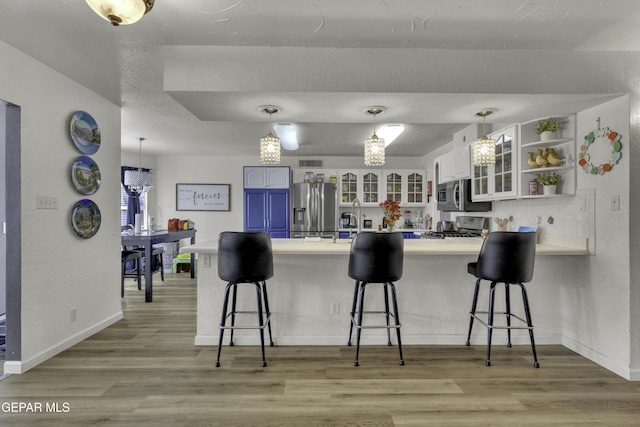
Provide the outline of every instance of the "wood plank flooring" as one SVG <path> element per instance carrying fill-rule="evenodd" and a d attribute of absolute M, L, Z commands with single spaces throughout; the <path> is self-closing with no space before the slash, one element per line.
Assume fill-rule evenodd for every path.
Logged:
<path fill-rule="evenodd" d="M 165 282 L 154 287 L 154 303 L 145 304 L 143 291 L 138 291 L 133 282 L 127 282 L 126 296 L 122 301 L 125 319 L 22 375 L 13 375 L 0 382 L 0 425 L 23 426 L 233 426 L 369 426 L 640 426 L 640 383 L 629 382 L 561 346 L 538 346 L 540 369 L 533 369 L 529 346 L 493 347 L 492 367 L 484 366 L 485 346 L 408 346 L 404 347 L 406 366 L 399 366 L 397 347 L 368 346 L 361 348 L 360 367 L 353 367 L 354 348 L 345 346 L 277 347 L 267 348 L 268 367 L 261 368 L 259 347 L 223 347 L 221 368 L 215 368 L 216 347 L 197 347 L 193 345 L 196 324 L 195 305 L 195 282 L 185 274 L 169 275 Z M 35 412 L 11 413 L 11 402 L 31 403 Z M 37 412 L 37 403 L 42 404 L 42 412 Z M 345 334 L 349 327 L 345 317 Z"/>

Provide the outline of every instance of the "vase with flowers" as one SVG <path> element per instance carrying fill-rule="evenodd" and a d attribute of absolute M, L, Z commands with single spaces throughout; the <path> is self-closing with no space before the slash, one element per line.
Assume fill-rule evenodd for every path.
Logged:
<path fill-rule="evenodd" d="M 380 203 L 379 206 L 382 207 L 384 216 L 383 215 L 383 220 L 384 224 L 386 224 L 388 232 L 394 232 L 395 228 L 396 221 L 399 220 L 402 215 L 401 213 L 400 203 L 395 201 L 389 200 Z"/>

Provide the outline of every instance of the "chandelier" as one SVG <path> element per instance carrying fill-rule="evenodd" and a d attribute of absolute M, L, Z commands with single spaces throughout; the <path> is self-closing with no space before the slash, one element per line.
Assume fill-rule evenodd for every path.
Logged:
<path fill-rule="evenodd" d="M 495 158 L 496 154 L 496 141 L 487 137 L 485 129 L 486 123 L 486 117 L 496 111 L 496 109 L 487 109 L 476 113 L 476 116 L 483 117 L 483 136 L 472 144 L 472 160 L 474 166 L 480 166 L 492 164 L 495 164 L 496 160 Z"/>
<path fill-rule="evenodd" d="M 374 127 L 372 136 L 364 142 L 364 164 L 367 166 L 381 166 L 385 164 L 385 140 L 377 136 L 375 132 L 375 119 L 376 115 L 386 110 L 386 107 L 370 107 L 367 111 L 367 113 L 373 115 L 373 121 Z"/>
<path fill-rule="evenodd" d="M 155 0 L 86 0 L 87 4 L 91 7 L 92 10 L 104 19 L 109 21 L 114 26 L 133 24 L 138 21 L 153 8 Z"/>
<path fill-rule="evenodd" d="M 124 185 L 128 187 L 132 191 L 139 193 L 144 193 L 154 187 L 155 181 L 155 177 L 152 171 L 148 169 L 143 170 L 142 165 L 142 156 L 141 152 L 142 142 L 145 138 L 138 137 L 139 145 L 139 168 L 136 170 L 126 170 L 124 174 Z"/>
<path fill-rule="evenodd" d="M 272 134 L 271 129 L 272 129 L 271 116 L 279 111 L 279 108 L 274 106 L 262 106 L 258 110 L 269 114 L 269 131 L 268 135 L 260 139 L 260 163 L 266 165 L 276 165 L 280 164 L 281 152 L 281 144 L 280 139 Z"/>

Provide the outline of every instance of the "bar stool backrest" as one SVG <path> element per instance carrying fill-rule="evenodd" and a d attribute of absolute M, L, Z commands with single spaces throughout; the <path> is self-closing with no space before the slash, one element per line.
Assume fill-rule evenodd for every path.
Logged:
<path fill-rule="evenodd" d="M 536 232 L 492 232 L 485 238 L 477 261 L 476 277 L 491 281 L 511 283 L 523 283 L 528 282 L 532 279 L 534 267 L 536 243 Z"/>
<path fill-rule="evenodd" d="M 393 282 L 398 280 L 402 277 L 403 271 L 404 239 L 401 232 L 387 233 L 364 232 L 356 235 L 353 240 L 351 245 L 348 274 L 350 278 L 364 282 L 377 283 Z"/>
<path fill-rule="evenodd" d="M 273 276 L 273 260 L 271 238 L 266 232 L 223 232 L 219 234 L 218 247 L 218 277 L 224 281 L 237 283 L 266 281 Z"/>

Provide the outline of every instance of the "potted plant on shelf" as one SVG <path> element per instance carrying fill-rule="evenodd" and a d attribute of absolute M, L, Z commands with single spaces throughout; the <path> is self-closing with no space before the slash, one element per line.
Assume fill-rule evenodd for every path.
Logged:
<path fill-rule="evenodd" d="M 553 173 L 548 175 L 542 174 L 537 174 L 537 180 L 539 184 L 543 186 L 543 195 L 552 195 L 557 193 L 557 186 L 560 182 L 561 178 L 557 173 Z"/>
<path fill-rule="evenodd" d="M 539 120 L 536 125 L 536 134 L 540 135 L 541 141 L 547 141 L 555 138 L 556 132 L 562 129 L 567 120 L 556 120 L 552 118 L 543 120 Z"/>

